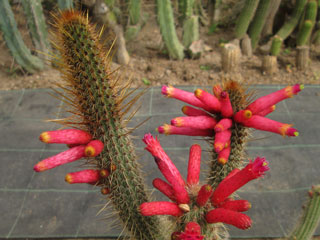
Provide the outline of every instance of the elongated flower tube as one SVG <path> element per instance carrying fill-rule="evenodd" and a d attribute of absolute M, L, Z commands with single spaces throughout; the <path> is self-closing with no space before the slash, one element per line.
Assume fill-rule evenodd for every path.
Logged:
<path fill-rule="evenodd" d="M 232 127 L 233 121 L 231 119 L 227 118 L 224 118 L 222 119 L 215 125 L 214 130 L 216 132 L 220 132 L 228 129 Z"/>
<path fill-rule="evenodd" d="M 217 122 L 214 118 L 207 116 L 193 116 L 191 117 L 178 117 L 171 120 L 171 124 L 174 126 L 181 127 L 189 127 L 199 129 L 213 129 L 215 126 Z"/>
<path fill-rule="evenodd" d="M 169 215 L 177 217 L 182 215 L 184 213 L 183 212 L 176 203 L 169 202 L 163 201 L 158 201 L 156 202 L 146 202 L 141 204 L 140 207 L 140 211 L 143 216 L 163 215 Z"/>
<path fill-rule="evenodd" d="M 41 134 L 39 138 L 41 142 L 48 143 L 71 144 L 81 145 L 83 144 L 87 144 L 92 138 L 92 136 L 87 132 L 82 130 L 74 129 L 65 129 L 63 130 L 48 131 L 41 133 Z"/>
<path fill-rule="evenodd" d="M 155 188 L 156 188 L 170 199 L 173 201 L 176 201 L 176 199 L 174 190 L 171 185 L 159 178 L 155 178 L 152 183 Z"/>
<path fill-rule="evenodd" d="M 221 113 L 223 117 L 232 117 L 233 113 L 233 111 L 229 96 L 228 92 L 224 91 L 222 93 L 221 91 L 220 97 L 221 109 Z"/>
<path fill-rule="evenodd" d="M 77 146 L 65 151 L 58 154 L 45 159 L 41 161 L 34 166 L 34 170 L 37 172 L 40 172 L 54 168 L 58 166 L 72 162 L 80 159 L 85 156 L 85 146 L 83 145 L 79 145 L 81 146 Z"/>
<path fill-rule="evenodd" d="M 207 203 L 209 199 L 212 194 L 213 190 L 211 186 L 211 185 L 206 184 L 204 185 L 203 185 L 198 193 L 196 201 L 198 206 L 202 207 L 203 206 Z"/>
<path fill-rule="evenodd" d="M 223 203 L 219 205 L 219 207 L 227 209 L 234 211 L 241 212 L 248 211 L 251 207 L 251 203 L 249 201 L 245 200 L 234 200 L 230 199 L 229 201 L 227 198 L 227 200 L 223 202 Z"/>
<path fill-rule="evenodd" d="M 231 136 L 231 132 L 230 130 L 226 130 L 221 132 L 216 132 L 215 137 L 214 144 L 214 148 L 215 152 L 219 153 L 220 152 L 223 150 L 227 142 L 230 140 Z"/>
<path fill-rule="evenodd" d="M 100 177 L 100 171 L 98 170 L 89 169 L 85 170 L 69 173 L 65 176 L 65 181 L 71 184 L 78 183 L 95 183 L 99 181 Z"/>
<path fill-rule="evenodd" d="M 251 110 L 253 114 L 259 113 L 265 109 L 269 108 L 271 106 L 276 104 L 281 101 L 285 99 L 290 98 L 297 94 L 303 89 L 304 89 L 304 85 L 297 84 L 293 86 L 289 86 L 277 91 L 267 95 L 259 98 L 252 103 L 246 108 L 250 110 Z"/>
<path fill-rule="evenodd" d="M 276 109 L 276 105 L 273 105 L 255 114 L 261 116 L 265 116 L 271 113 Z"/>
<path fill-rule="evenodd" d="M 182 109 L 182 111 L 185 115 L 190 116 L 211 116 L 208 113 L 202 110 L 195 108 L 194 108 L 190 106 L 183 106 Z"/>
<path fill-rule="evenodd" d="M 221 110 L 221 104 L 219 100 L 213 95 L 201 89 L 197 89 L 196 91 L 195 89 L 194 95 L 203 103 L 205 107 L 202 108 L 209 110 L 207 111 L 218 112 Z"/>
<path fill-rule="evenodd" d="M 86 145 L 85 150 L 85 155 L 88 157 L 94 157 L 100 154 L 102 151 L 104 147 L 104 144 L 99 140 L 95 140 L 91 141 Z"/>
<path fill-rule="evenodd" d="M 192 145 L 189 151 L 189 155 L 188 168 L 187 182 L 189 185 L 193 185 L 198 184 L 200 175 L 201 157 L 201 149 L 200 145 L 195 144 L 193 145 Z"/>
<path fill-rule="evenodd" d="M 278 122 L 274 120 L 257 115 L 254 115 L 250 118 L 241 123 L 246 126 L 265 131 L 273 132 L 279 134 L 283 136 L 287 135 L 288 136 L 298 136 L 299 132 L 295 129 L 291 127 L 293 125 Z"/>
<path fill-rule="evenodd" d="M 164 126 L 160 126 L 156 129 L 159 133 L 167 135 L 178 135 L 197 136 L 211 136 L 213 132 L 213 130 L 209 129 L 197 129 L 189 127 L 178 127 L 167 124 L 162 125 Z"/>
<path fill-rule="evenodd" d="M 218 153 L 218 162 L 223 165 L 225 165 L 227 162 L 229 158 L 231 150 L 231 147 L 229 146 L 225 148 Z"/>
<path fill-rule="evenodd" d="M 206 214 L 206 221 L 209 223 L 215 223 L 222 222 L 228 224 L 230 224 L 238 228 L 243 229 L 247 229 L 251 227 L 252 222 L 250 218 L 246 215 L 242 213 L 222 208 L 217 208 L 210 211 Z"/>
<path fill-rule="evenodd" d="M 192 93 L 175 88 L 172 86 L 167 86 L 163 85 L 161 90 L 162 94 L 168 97 L 177 99 L 184 102 L 197 107 L 203 108 L 205 109 L 206 107 L 200 100 L 195 97 L 193 93 Z"/>
<path fill-rule="evenodd" d="M 222 181 L 215 190 L 212 196 L 212 202 L 214 206 L 217 206 L 222 202 L 234 192 L 247 183 L 252 180 L 260 177 L 264 175 L 267 170 L 269 170 L 268 163 L 264 158 L 257 157 L 254 162 L 250 162 L 247 166 L 240 171 Z"/>
<path fill-rule="evenodd" d="M 247 120 L 251 118 L 252 116 L 252 112 L 250 110 L 246 109 L 247 110 L 241 110 L 236 113 L 235 114 L 233 117 L 235 122 L 240 123 L 242 123 Z"/>

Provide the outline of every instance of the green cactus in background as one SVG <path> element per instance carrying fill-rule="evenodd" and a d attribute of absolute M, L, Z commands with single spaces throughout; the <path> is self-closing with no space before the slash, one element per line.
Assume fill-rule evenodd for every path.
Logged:
<path fill-rule="evenodd" d="M 258 5 L 259 4 L 259 0 L 246 0 L 242 11 L 237 20 L 235 28 L 235 34 L 236 38 L 242 38 L 247 31 L 249 26 L 250 22 L 254 15 Z"/>
<path fill-rule="evenodd" d="M 285 23 L 278 31 L 276 34 L 284 40 L 290 35 L 297 25 L 302 14 L 304 10 L 307 0 L 297 0 L 292 14 L 289 19 Z"/>
<path fill-rule="evenodd" d="M 194 0 L 184 0 L 185 4 L 185 16 L 183 24 L 183 39 L 182 41 L 184 46 L 187 48 L 191 45 L 192 42 L 199 40 L 199 17 L 194 15 L 194 10 L 195 4 Z"/>
<path fill-rule="evenodd" d="M 72 9 L 74 7 L 73 4 L 73 0 L 58 0 L 58 6 L 61 10 Z"/>
<path fill-rule="evenodd" d="M 130 0 L 126 3 L 128 4 L 129 22 L 127 26 L 126 25 L 125 38 L 128 42 L 129 41 L 135 38 L 141 29 L 142 22 L 141 15 L 141 0 Z"/>
<path fill-rule="evenodd" d="M 68 87 L 63 89 L 70 95 L 66 98 L 70 101 L 71 106 L 75 107 L 75 116 L 80 116 L 83 120 L 79 123 L 72 122 L 70 119 L 60 120 L 59 123 L 84 129 L 97 139 L 104 143 L 104 148 L 100 155 L 96 157 L 95 161 L 98 169 L 110 169 L 110 176 L 101 183 L 102 187 L 110 190 L 110 198 L 124 225 L 134 238 L 143 240 L 158 239 L 162 239 L 159 232 L 159 219 L 155 218 L 146 218 L 141 215 L 138 210 L 141 203 L 148 201 L 149 197 L 142 179 L 140 168 L 137 162 L 133 147 L 131 141 L 128 136 L 128 131 L 125 127 L 125 122 L 123 118 L 125 114 L 137 99 L 136 97 L 124 107 L 120 107 L 126 96 L 125 92 L 128 89 L 119 85 L 118 79 L 114 79 L 109 68 L 110 59 L 108 54 L 105 54 L 99 43 L 99 37 L 95 34 L 93 29 L 88 23 L 88 19 L 77 12 L 71 11 L 62 12 L 62 16 L 56 17 L 56 46 L 62 56 L 60 69 L 62 69 L 62 73 Z M 117 90 L 121 90 L 120 95 Z"/>
<path fill-rule="evenodd" d="M 46 24 L 45 20 L 41 3 L 41 1 L 33 0 L 29 0 L 27 1 L 22 1 L 22 4 L 24 12 L 27 18 L 28 26 L 30 34 L 36 49 L 40 52 L 40 57 L 42 52 L 43 58 L 48 59 L 48 55 L 51 49 L 51 47 L 48 38 L 48 33 Z"/>
<path fill-rule="evenodd" d="M 166 47 L 169 53 L 170 58 L 175 59 L 182 60 L 184 57 L 184 48 L 182 44 L 180 42 L 177 36 L 175 28 L 174 21 L 173 12 L 170 0 L 157 0 L 157 12 L 158 22 L 160 26 L 160 30 Z"/>
<path fill-rule="evenodd" d="M 297 46 L 302 46 L 307 44 L 312 31 L 313 24 L 311 20 L 306 20 L 303 25 L 301 29 L 298 34 L 297 39 Z"/>
<path fill-rule="evenodd" d="M 272 41 L 271 49 L 270 50 L 270 54 L 273 56 L 278 56 L 281 50 L 281 46 L 283 41 L 281 38 L 282 37 L 276 36 L 275 35 Z"/>
<path fill-rule="evenodd" d="M 34 73 L 38 71 L 43 69 L 44 65 L 42 61 L 37 57 L 32 55 L 30 51 L 24 43 L 20 33 L 17 27 L 11 7 L 8 0 L 2 0 L 0 3 L 0 28 L 3 33 L 4 39 L 13 57 L 18 64 L 29 73 Z"/>
<path fill-rule="evenodd" d="M 300 221 L 291 235 L 290 234 L 289 240 L 308 240 L 312 239 L 312 237 L 316 229 L 320 222 L 320 185 L 317 185 L 312 187 L 312 188 L 309 192 L 309 198 L 307 203 L 304 208 L 303 213 L 303 215 Z"/>
<path fill-rule="evenodd" d="M 270 4 L 270 0 L 262 0 L 264 1 L 260 1 L 254 17 L 251 24 L 250 23 L 249 31 L 250 32 L 248 32 L 251 39 L 252 44 L 252 48 L 255 49 L 259 41 L 261 32 L 265 23 L 266 18 L 268 13 L 268 11 Z"/>

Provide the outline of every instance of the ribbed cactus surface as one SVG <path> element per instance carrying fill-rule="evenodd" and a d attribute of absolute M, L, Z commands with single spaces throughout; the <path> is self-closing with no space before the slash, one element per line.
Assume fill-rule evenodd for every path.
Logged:
<path fill-rule="evenodd" d="M 135 239 L 162 239 L 158 231 L 160 222 L 155 218 L 146 218 L 141 215 L 138 210 L 139 205 L 144 202 L 149 200 L 141 175 L 140 169 L 136 159 L 131 141 L 127 135 L 127 131 L 124 125 L 123 116 L 126 109 L 121 107 L 121 103 L 124 99 L 118 96 L 119 85 L 110 72 L 109 66 L 110 60 L 105 52 L 99 43 L 99 37 L 88 23 L 88 19 L 77 12 L 71 11 L 66 11 L 60 16 L 56 18 L 56 45 L 61 55 L 62 60 L 61 65 L 62 72 L 66 81 L 66 87 L 64 87 L 72 106 L 76 109 L 72 112 L 82 120 L 76 122 L 65 119 L 60 122 L 70 126 L 76 126 L 90 133 L 94 138 L 103 142 L 104 148 L 100 155 L 96 157 L 95 161 L 98 169 L 109 169 L 111 173 L 109 177 L 102 182 L 103 188 L 110 190 L 110 198 L 124 225 Z M 124 88 L 120 94 L 124 94 L 125 90 Z"/>

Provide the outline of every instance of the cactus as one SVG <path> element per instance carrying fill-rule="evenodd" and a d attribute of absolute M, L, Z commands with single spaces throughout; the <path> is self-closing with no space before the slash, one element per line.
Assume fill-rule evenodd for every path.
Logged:
<path fill-rule="evenodd" d="M 273 38 L 271 47 L 270 52 L 271 56 L 278 56 L 281 50 L 281 46 L 283 41 L 281 38 L 282 37 L 277 36 L 273 36 L 275 37 Z"/>
<path fill-rule="evenodd" d="M 249 31 L 249 35 L 251 39 L 252 44 L 252 48 L 255 49 L 259 41 L 261 32 L 265 23 L 266 18 L 268 13 L 268 11 L 270 4 L 270 0 L 263 0 L 265 1 L 260 1 L 254 17 L 251 24 L 250 23 Z"/>
<path fill-rule="evenodd" d="M 84 16 L 74 10 L 63 12 L 61 16 L 57 16 L 55 25 L 57 29 L 55 36 L 57 40 L 55 44 L 62 57 L 60 64 L 67 86 L 62 88 L 70 95 L 66 98 L 69 102 L 76 109 L 72 112 L 83 120 L 77 121 L 70 121 L 70 119 L 64 119 L 57 122 L 69 126 L 75 126 L 88 132 L 94 138 L 100 141 L 104 144 L 103 150 L 95 159 L 98 169 L 108 169 L 110 176 L 101 182 L 102 189 L 102 193 L 108 193 L 110 190 L 110 198 L 124 225 L 134 238 L 139 239 L 162 239 L 159 232 L 159 219 L 155 218 L 147 219 L 140 214 L 138 210 L 140 204 L 149 200 L 141 175 L 140 169 L 137 163 L 132 144 L 127 135 L 128 133 L 124 125 L 123 116 L 134 102 L 132 100 L 121 113 L 121 103 L 124 99 L 124 94 L 126 90 L 121 88 L 109 69 L 109 59 L 108 54 L 105 54 L 99 42 L 99 38 Z M 122 89 L 120 96 L 118 94 L 118 89 Z"/>
<path fill-rule="evenodd" d="M 236 38 L 242 38 L 247 31 L 248 28 L 251 20 L 253 17 L 259 2 L 258 0 L 246 0 L 242 11 L 237 20 L 235 28 L 235 34 Z"/>
<path fill-rule="evenodd" d="M 22 1 L 22 5 L 24 10 L 24 12 L 27 17 L 28 27 L 34 44 L 36 49 L 39 51 L 41 56 L 41 52 L 47 55 L 48 55 L 51 49 L 51 47 L 48 39 L 48 35 L 47 28 L 45 20 L 43 13 L 42 6 L 40 1 L 32 0 L 28 0 L 30 1 Z M 44 56 L 44 58 L 48 59 L 48 57 Z"/>
<path fill-rule="evenodd" d="M 32 55 L 30 51 L 24 43 L 21 36 L 16 24 L 13 13 L 8 0 L 0 1 L 0 28 L 3 33 L 4 39 L 13 57 L 18 64 L 29 73 L 34 73 L 38 71 L 43 69 L 44 66 L 42 61 L 37 57 Z"/>
<path fill-rule="evenodd" d="M 73 7 L 73 0 L 58 0 L 58 7 L 62 10 L 72 9 Z"/>
<path fill-rule="evenodd" d="M 176 59 L 181 60 L 184 58 L 184 48 L 182 44 L 180 42 L 177 36 L 175 29 L 173 14 L 173 12 L 170 0 L 157 0 L 157 10 L 158 22 L 160 26 L 161 33 L 166 47 L 169 53 L 169 55 L 172 59 Z"/>
<path fill-rule="evenodd" d="M 183 39 L 182 41 L 184 46 L 187 48 L 192 44 L 192 42 L 199 40 L 199 25 L 198 16 L 190 16 L 192 17 L 188 17 L 184 22 L 183 27 Z"/>
<path fill-rule="evenodd" d="M 301 29 L 298 34 L 297 39 L 297 46 L 302 46 L 307 44 L 312 31 L 313 24 L 311 20 L 305 20 L 305 21 Z"/>
<path fill-rule="evenodd" d="M 303 211 L 303 215 L 300 222 L 299 222 L 294 231 L 293 231 L 288 239 L 291 240 L 308 240 L 312 239 L 312 237 L 316 229 L 320 222 L 320 185 L 317 185 L 312 187 L 312 188 L 309 192 L 309 199 Z"/>
<path fill-rule="evenodd" d="M 307 0 L 297 0 L 292 14 L 289 20 L 285 22 L 285 24 L 280 28 L 276 34 L 277 35 L 283 39 L 283 41 L 290 35 L 298 23 L 299 20 L 304 10 Z"/>
<path fill-rule="evenodd" d="M 129 21 L 127 27 L 126 25 L 125 38 L 128 42 L 129 41 L 135 38 L 141 29 L 141 25 L 143 24 L 141 20 L 141 0 L 129 0 L 128 5 Z"/>

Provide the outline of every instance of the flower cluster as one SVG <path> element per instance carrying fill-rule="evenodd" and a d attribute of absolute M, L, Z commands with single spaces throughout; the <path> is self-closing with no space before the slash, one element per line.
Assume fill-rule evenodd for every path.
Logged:
<path fill-rule="evenodd" d="M 232 133 L 231 129 L 234 123 L 240 124 L 246 127 L 253 128 L 264 131 L 274 132 L 283 136 L 298 136 L 299 132 L 289 124 L 278 122 L 264 117 L 275 110 L 276 104 L 285 99 L 297 94 L 305 87 L 302 85 L 297 84 L 293 86 L 289 86 L 265 96 L 259 98 L 240 111 L 234 112 L 229 96 L 228 92 L 223 90 L 219 85 L 213 86 L 213 95 L 201 89 L 197 89 L 194 93 L 185 91 L 169 86 L 162 86 L 162 95 L 180 100 L 196 107 L 186 106 L 182 107 L 182 112 L 187 116 L 183 117 L 178 117 L 171 120 L 171 125 L 165 124 L 157 128 L 158 132 L 162 134 L 173 134 L 193 136 L 214 136 L 214 150 L 218 155 L 218 162 L 224 164 L 227 162 L 231 151 L 230 141 Z"/>
<path fill-rule="evenodd" d="M 191 211 L 204 210 L 203 218 L 209 223 L 216 223 L 220 222 L 230 224 L 241 229 L 248 229 L 251 225 L 251 219 L 246 215 L 241 212 L 246 211 L 251 207 L 249 202 L 245 200 L 235 200 L 230 197 L 231 194 L 250 181 L 263 176 L 266 171 L 269 170 L 268 163 L 264 158 L 257 158 L 248 164 L 241 170 L 236 168 L 221 182 L 214 191 L 211 186 L 207 184 L 201 186 L 199 183 L 201 156 L 201 147 L 198 145 L 192 145 L 189 156 L 187 181 L 185 181 L 176 167 L 162 148 L 158 140 L 149 133 L 144 136 L 143 140 L 146 144 L 146 149 L 152 154 L 159 169 L 167 181 L 167 182 L 159 178 L 154 179 L 153 186 L 169 198 L 172 201 L 166 201 L 146 202 L 140 205 L 140 211 L 143 216 L 162 215 L 170 215 L 176 217 L 180 217 Z M 186 238 L 175 238 L 178 239 L 188 239 Z"/>
<path fill-rule="evenodd" d="M 42 142 L 49 144 L 55 143 L 58 144 L 67 144 L 69 149 L 58 154 L 45 159 L 39 162 L 34 166 L 34 170 L 37 172 L 45 171 L 80 159 L 84 157 L 94 157 L 100 154 L 104 148 L 104 144 L 99 140 L 93 140 L 91 135 L 87 132 L 82 130 L 74 129 L 63 129 L 65 130 L 47 131 L 42 133 L 39 138 Z M 101 179 L 109 176 L 109 171 L 106 169 L 97 170 L 95 169 L 87 169 L 80 171 L 69 173 L 65 176 L 65 180 L 70 184 L 79 183 L 97 184 Z M 101 192 L 106 195 L 109 191 L 103 188 Z"/>

